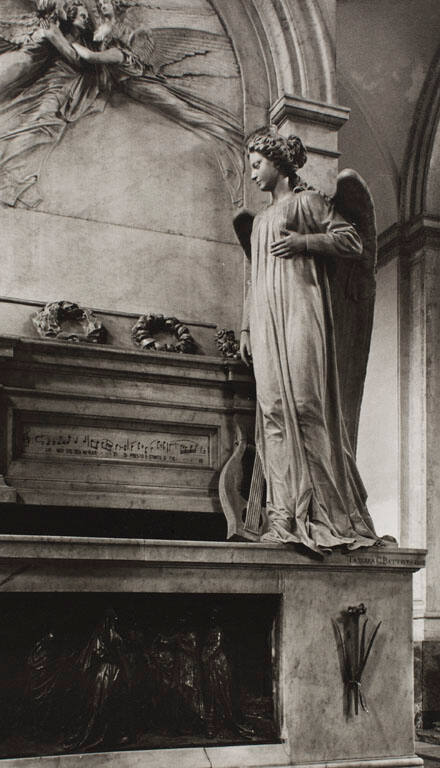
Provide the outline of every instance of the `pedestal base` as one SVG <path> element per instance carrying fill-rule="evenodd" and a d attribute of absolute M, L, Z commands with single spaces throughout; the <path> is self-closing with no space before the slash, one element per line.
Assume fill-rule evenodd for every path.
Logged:
<path fill-rule="evenodd" d="M 289 548 L 263 544 L 182 542 L 21 536 L 1 536 L 0 541 L 0 584 L 2 593 L 14 593 L 18 602 L 20 593 L 76 593 L 76 602 L 108 595 L 109 602 L 116 593 L 125 593 L 127 601 L 153 599 L 162 606 L 165 598 L 224 603 L 228 600 L 252 601 L 255 618 L 262 617 L 264 600 L 275 607 L 273 630 L 269 637 L 276 733 L 271 742 L 216 747 L 212 738 L 198 738 L 199 747 L 133 750 L 24 758 L 6 757 L 0 764 L 4 768 L 35 766 L 42 768 L 100 767 L 145 768 L 307 768 L 405 768 L 424 764 L 414 753 L 413 726 L 412 572 L 424 565 L 424 551 L 373 548 L 346 554 L 337 552 L 318 561 Z M 355 670 L 348 679 L 341 640 L 350 659 L 356 647 L 364 655 L 377 623 L 381 622 L 357 687 Z M 353 605 L 359 610 L 359 636 L 351 618 Z M 363 693 L 356 714 L 354 688 Z M 361 629 L 368 618 L 364 644 Z M 244 632 L 256 632 L 251 621 Z M 8 594 L 9 605 L 14 604 L 14 595 Z M 65 605 L 73 598 L 66 594 Z"/>

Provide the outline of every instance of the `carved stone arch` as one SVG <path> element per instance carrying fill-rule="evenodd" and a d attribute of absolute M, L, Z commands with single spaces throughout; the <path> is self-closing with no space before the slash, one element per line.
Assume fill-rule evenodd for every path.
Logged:
<path fill-rule="evenodd" d="M 439 185 L 439 164 L 434 161 L 440 150 L 440 48 L 439 48 L 426 77 L 415 111 L 415 116 L 409 136 L 405 157 L 400 206 L 400 214 L 402 223 L 407 223 L 420 216 L 429 215 L 440 216 L 440 210 L 429 210 L 436 198 L 433 192 Z"/>
<path fill-rule="evenodd" d="M 222 23 L 231 42 L 236 56 L 242 79 L 244 129 L 245 133 L 257 122 L 264 122 L 268 108 L 276 96 L 276 76 L 266 32 L 257 14 L 249 13 L 248 0 L 226 3 L 221 0 L 208 0 Z"/>
<path fill-rule="evenodd" d="M 279 98 L 285 95 L 294 95 L 301 98 L 332 104 L 336 101 L 334 50 L 331 34 L 320 6 L 317 0 L 259 0 L 237 0 L 233 3 L 225 3 L 220 0 L 210 0 L 211 4 L 225 27 L 234 47 L 242 74 L 245 118 L 245 130 L 252 121 L 253 107 L 272 105 Z"/>
<path fill-rule="evenodd" d="M 285 49 L 281 49 L 283 55 L 278 56 L 280 71 L 279 82 L 281 91 L 294 94 L 301 97 L 330 104 L 336 104 L 335 66 L 335 44 L 325 16 L 318 0 L 276 0 L 273 4 L 276 8 L 279 22 L 285 40 Z M 265 0 L 253 0 L 254 4 L 267 13 L 267 5 Z M 286 79 L 286 69 L 289 62 L 294 81 Z M 283 53 L 287 50 L 287 58 Z"/>

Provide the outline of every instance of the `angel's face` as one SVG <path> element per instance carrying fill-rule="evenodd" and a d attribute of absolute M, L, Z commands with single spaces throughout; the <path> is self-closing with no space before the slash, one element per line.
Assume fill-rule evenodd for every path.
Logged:
<path fill-rule="evenodd" d="M 271 160 L 267 158 L 259 152 L 249 152 L 249 159 L 251 170 L 251 179 L 256 182 L 257 186 L 263 191 L 272 191 L 275 187 L 281 175 L 279 171 Z"/>
<path fill-rule="evenodd" d="M 88 11 L 85 6 L 79 5 L 81 6 L 77 6 L 75 18 L 73 19 L 72 24 L 77 30 L 84 31 L 88 28 L 90 20 Z"/>
<path fill-rule="evenodd" d="M 113 18 L 115 14 L 115 10 L 113 2 L 110 0 L 98 0 L 98 8 L 102 16 L 109 18 Z"/>

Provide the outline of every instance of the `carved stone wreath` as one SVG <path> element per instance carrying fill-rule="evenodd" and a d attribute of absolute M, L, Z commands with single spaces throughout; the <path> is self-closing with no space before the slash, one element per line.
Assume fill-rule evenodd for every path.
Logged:
<path fill-rule="evenodd" d="M 56 338 L 60 340 L 77 342 L 100 343 L 105 342 L 106 330 L 102 323 L 90 309 L 83 308 L 76 304 L 68 301 L 60 301 L 46 304 L 37 314 L 32 317 L 32 321 L 39 335 L 46 338 Z"/>
<path fill-rule="evenodd" d="M 135 344 L 147 351 L 159 351 L 185 353 L 197 353 L 197 345 L 189 331 L 188 327 L 174 317 L 165 317 L 161 314 L 146 314 L 141 316 L 135 325 L 132 329 L 132 337 Z M 156 339 L 161 335 L 165 335 L 172 336 L 176 339 L 176 343 L 167 343 Z"/>
<path fill-rule="evenodd" d="M 220 329 L 215 336 L 216 344 L 222 356 L 229 359 L 240 359 L 239 342 L 236 340 L 234 331 L 232 330 Z"/>

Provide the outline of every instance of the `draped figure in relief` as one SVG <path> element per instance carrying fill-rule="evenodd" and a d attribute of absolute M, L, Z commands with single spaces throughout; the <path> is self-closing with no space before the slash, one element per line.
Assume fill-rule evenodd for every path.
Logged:
<path fill-rule="evenodd" d="M 211 143 L 233 203 L 241 204 L 243 160 L 241 123 L 233 114 L 197 94 L 196 90 L 175 85 L 168 73 L 176 62 L 202 59 L 208 76 L 213 68 L 223 67 L 217 76 L 226 77 L 237 76 L 236 65 L 225 53 L 227 41 L 219 35 L 205 31 L 176 28 L 150 29 L 145 21 L 145 7 L 140 3 L 98 0 L 95 13 L 91 15 L 88 2 L 69 0 L 60 8 L 58 0 L 35 0 L 39 21 L 30 13 L 10 28 L 27 32 L 19 40 L 0 38 L 0 202 L 12 206 L 19 202 L 32 208 L 42 202 L 37 183 L 49 154 L 63 136 L 69 124 L 95 112 L 104 110 L 112 93 L 118 90 Z M 125 11 L 135 10 L 140 6 L 134 16 Z"/>

